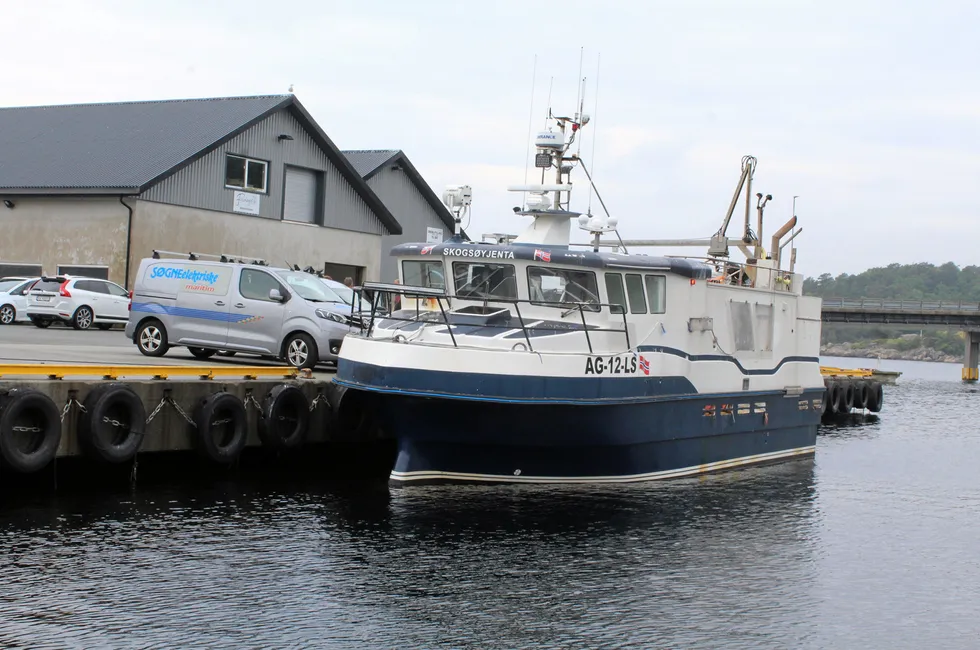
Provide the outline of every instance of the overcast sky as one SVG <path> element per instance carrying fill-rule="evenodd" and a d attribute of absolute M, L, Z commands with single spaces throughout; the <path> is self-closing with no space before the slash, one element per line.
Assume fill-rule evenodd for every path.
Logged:
<path fill-rule="evenodd" d="M 980 38 L 980 2 L 939 0 L 928 3 L 821 0 L 812 2 L 703 0 L 547 3 L 524 0 L 482 2 L 171 0 L 167 2 L 34 0 L 4 3 L 0 53 L 3 83 L 0 106 L 284 93 L 294 83 L 296 95 L 341 149 L 398 148 L 405 151 L 439 194 L 445 185 L 467 183 L 475 188 L 471 234 L 520 231 L 526 223 L 509 209 L 520 201 L 505 186 L 524 182 L 534 67 L 533 130 L 542 128 L 550 89 L 555 112 L 574 112 L 581 46 L 585 48 L 586 111 L 594 114 L 581 149 L 624 238 L 706 237 L 718 229 L 735 187 L 744 153 L 759 159 L 754 189 L 775 196 L 766 213 L 766 238 L 790 216 L 793 194 L 801 224 L 797 269 L 807 274 L 853 272 L 894 262 L 980 264 Z M 584 210 L 589 197 L 581 172 L 572 207 Z M 742 217 L 736 216 L 728 234 L 738 235 Z"/>

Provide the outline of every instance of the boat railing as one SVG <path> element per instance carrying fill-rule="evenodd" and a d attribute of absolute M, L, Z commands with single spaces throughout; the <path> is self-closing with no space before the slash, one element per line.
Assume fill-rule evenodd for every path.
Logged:
<path fill-rule="evenodd" d="M 530 318 L 521 312 L 521 304 L 526 305 L 563 308 L 562 317 L 578 311 L 581 329 L 567 329 L 568 333 L 583 331 L 590 354 L 594 352 L 592 336 L 602 333 L 624 334 L 627 350 L 631 349 L 626 306 L 618 304 L 591 302 L 557 302 L 525 299 L 479 298 L 469 295 L 448 294 L 441 289 L 395 284 L 369 282 L 355 288 L 355 292 L 367 299 L 372 306 L 370 318 L 365 322 L 364 318 L 354 321 L 355 327 L 359 326 L 362 335 L 370 338 L 379 320 L 422 323 L 422 327 L 431 324 L 446 326 L 454 347 L 459 347 L 453 327 L 468 326 L 505 330 L 521 329 L 528 351 L 533 352 L 532 333 L 538 331 L 552 331 L 556 328 L 531 325 L 527 323 L 545 320 L 539 317 Z M 420 301 L 416 300 L 414 317 L 394 315 L 394 309 L 387 313 L 379 313 L 380 304 L 392 305 L 394 296 L 419 299 L 431 299 L 437 301 L 438 311 L 421 308 Z M 610 313 L 622 315 L 622 328 L 601 326 L 587 321 L 585 312 L 594 313 L 608 306 Z M 453 301 L 462 301 L 468 303 L 482 303 L 483 313 L 476 311 L 466 313 L 452 310 Z M 501 312 L 504 306 L 513 307 L 518 322 L 516 326 L 508 315 L 505 322 L 492 322 L 490 317 Z"/>
<path fill-rule="evenodd" d="M 758 288 L 758 273 L 772 273 L 772 290 L 779 291 L 793 292 L 793 273 L 789 271 L 742 263 L 711 257 L 678 256 L 666 256 L 701 262 L 712 269 L 712 275 L 708 282 L 712 284 Z"/>

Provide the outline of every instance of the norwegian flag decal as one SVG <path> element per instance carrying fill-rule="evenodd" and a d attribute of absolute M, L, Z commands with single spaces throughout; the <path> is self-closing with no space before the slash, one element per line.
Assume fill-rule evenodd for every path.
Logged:
<path fill-rule="evenodd" d="M 639 358 L 639 367 L 645 375 L 650 375 L 650 365 L 649 360 L 645 359 L 645 357 L 641 355 Z"/>
<path fill-rule="evenodd" d="M 435 246 L 427 246 L 423 248 L 422 248 L 420 252 L 421 255 L 425 255 L 430 254 L 434 247 Z"/>
<path fill-rule="evenodd" d="M 536 249 L 533 256 L 535 260 L 539 260 L 541 261 L 551 263 L 551 252 L 547 251 Z"/>

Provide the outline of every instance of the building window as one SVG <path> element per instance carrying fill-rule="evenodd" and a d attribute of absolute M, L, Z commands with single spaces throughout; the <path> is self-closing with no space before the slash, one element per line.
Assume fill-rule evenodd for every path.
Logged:
<path fill-rule="evenodd" d="M 455 262 L 453 265 L 456 295 L 461 298 L 516 300 L 518 296 L 515 269 L 513 265 Z"/>
<path fill-rule="evenodd" d="M 264 161 L 233 155 L 226 155 L 226 176 L 225 185 L 229 188 L 264 193 L 266 192 L 268 164 Z"/>

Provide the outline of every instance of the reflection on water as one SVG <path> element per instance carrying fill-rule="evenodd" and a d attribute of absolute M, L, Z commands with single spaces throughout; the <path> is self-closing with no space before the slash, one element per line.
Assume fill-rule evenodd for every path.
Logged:
<path fill-rule="evenodd" d="M 228 482 L 182 489 L 140 488 L 133 492 L 8 498 L 0 511 L 0 647 L 171 647 L 508 648 L 707 647 L 748 648 L 974 648 L 980 638 L 980 568 L 974 548 L 980 533 L 980 499 L 975 472 L 980 459 L 980 430 L 972 422 L 980 394 L 959 384 L 906 377 L 886 394 L 886 410 L 876 417 L 856 417 L 821 431 L 816 459 L 680 481 L 622 486 L 528 486 L 389 488 L 383 484 Z"/>

